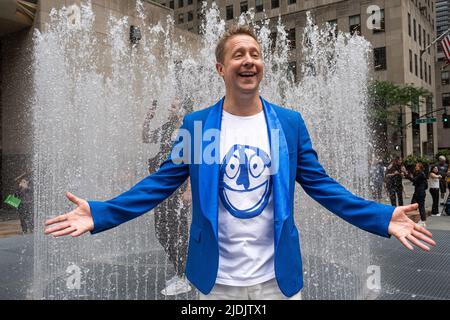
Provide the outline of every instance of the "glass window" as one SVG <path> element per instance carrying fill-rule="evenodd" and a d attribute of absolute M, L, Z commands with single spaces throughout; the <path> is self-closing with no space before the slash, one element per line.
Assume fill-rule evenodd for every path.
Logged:
<path fill-rule="evenodd" d="M 441 74 L 441 81 L 442 85 L 446 85 L 450 84 L 449 76 L 449 72 L 447 71 L 442 71 Z"/>
<path fill-rule="evenodd" d="M 262 12 L 263 10 L 263 0 L 256 0 L 255 5 L 255 11 L 258 12 Z"/>
<path fill-rule="evenodd" d="M 192 21 L 193 19 L 193 13 L 194 12 L 190 11 L 188 13 L 188 21 Z"/>
<path fill-rule="evenodd" d="M 288 5 L 295 4 L 296 2 L 296 0 L 288 0 Z"/>
<path fill-rule="evenodd" d="M 411 15 L 412 14 L 408 13 L 408 34 L 411 38 Z"/>
<path fill-rule="evenodd" d="M 415 60 L 414 58 L 415 70 L 415 75 L 418 76 L 418 57 L 416 53 L 414 56 Z"/>
<path fill-rule="evenodd" d="M 279 0 L 271 0 L 271 7 L 272 9 L 277 8 L 279 8 Z"/>
<path fill-rule="evenodd" d="M 174 1 L 170 1 L 169 6 L 171 9 L 174 9 Z"/>
<path fill-rule="evenodd" d="M 181 12 L 178 16 L 178 23 L 180 24 L 184 23 L 184 14 L 182 13 Z"/>
<path fill-rule="evenodd" d="M 186 4 L 191 5 L 193 4 L 193 0 L 188 0 L 188 3 Z"/>
<path fill-rule="evenodd" d="M 450 93 L 443 93 L 442 96 L 442 106 L 445 107 L 449 107 L 450 105 Z"/>
<path fill-rule="evenodd" d="M 183 0 L 178 0 L 178 7 L 181 8 L 184 6 Z"/>
<path fill-rule="evenodd" d="M 355 34 L 361 35 L 361 22 L 360 15 L 349 16 L 349 29 L 351 34 L 357 33 Z"/>
<path fill-rule="evenodd" d="M 386 65 L 387 67 L 386 60 L 386 47 L 382 47 L 378 48 L 375 48 L 374 51 L 374 69 L 377 70 L 386 70 Z"/>
<path fill-rule="evenodd" d="M 413 73 L 413 65 L 412 56 L 412 52 L 413 51 L 409 50 L 409 64 L 410 72 Z"/>
<path fill-rule="evenodd" d="M 228 20 L 232 20 L 234 18 L 233 5 L 229 5 L 227 6 L 226 7 L 226 19 Z"/>
<path fill-rule="evenodd" d="M 241 14 L 248 11 L 248 2 L 246 1 L 244 1 L 240 3 L 240 10 Z"/>
<path fill-rule="evenodd" d="M 413 19 L 413 31 L 414 41 L 417 41 L 416 34 L 417 36 L 416 27 L 416 21 L 417 20 Z"/>

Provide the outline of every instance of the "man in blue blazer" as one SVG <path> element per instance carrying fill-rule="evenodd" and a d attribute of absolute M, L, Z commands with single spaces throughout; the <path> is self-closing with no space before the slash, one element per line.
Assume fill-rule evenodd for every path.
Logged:
<path fill-rule="evenodd" d="M 299 298 L 303 283 L 301 257 L 298 232 L 294 222 L 293 207 L 295 181 L 299 183 L 310 196 L 322 205 L 348 222 L 364 230 L 385 237 L 393 235 L 412 251 L 412 243 L 424 250 L 430 250 L 423 242 L 434 245 L 431 233 L 408 218 L 405 213 L 417 209 L 417 204 L 394 207 L 359 198 L 351 193 L 326 174 L 314 150 L 304 121 L 299 113 L 270 103 L 259 96 L 259 85 L 263 77 L 264 66 L 261 55 L 261 48 L 254 33 L 249 28 L 234 26 L 228 30 L 216 47 L 217 71 L 224 80 L 226 89 L 225 97 L 210 107 L 190 114 L 185 117 L 172 151 L 157 172 L 143 179 L 129 190 L 108 201 L 87 201 L 67 192 L 67 198 L 78 206 L 75 210 L 46 221 L 46 233 L 56 237 L 66 235 L 78 236 L 89 231 L 93 234 L 107 230 L 150 211 L 170 195 L 190 176 L 192 195 L 192 214 L 186 275 L 189 280 L 201 293 L 201 298 L 224 299 L 254 298 L 259 299 Z"/>

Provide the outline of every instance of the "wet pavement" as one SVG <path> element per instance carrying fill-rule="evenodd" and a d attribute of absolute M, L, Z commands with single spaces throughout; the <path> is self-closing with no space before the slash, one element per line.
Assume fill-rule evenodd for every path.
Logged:
<path fill-rule="evenodd" d="M 373 264 L 380 266 L 381 289 L 370 294 L 370 299 L 385 299 L 389 300 L 410 299 L 416 300 L 429 299 L 450 299 L 450 216 L 430 216 L 427 221 L 427 228 L 431 230 L 437 245 L 431 252 L 425 252 L 417 248 L 413 251 L 406 250 L 395 238 L 387 239 L 379 238 L 373 246 Z M 33 253 L 33 235 L 20 235 L 18 220 L 5 219 L 8 221 L 0 221 L 0 235 L 3 231 L 4 238 L 0 238 L 0 299 L 32 299 Z M 146 290 L 155 294 L 145 295 L 159 299 L 166 299 L 159 292 L 164 284 L 156 282 L 149 283 Z M 180 295 L 176 299 L 194 299 L 198 296 L 195 289 L 189 293 Z M 119 263 L 116 265 L 106 264 L 102 266 L 107 269 L 113 267 L 120 273 L 128 267 Z M 405 204 L 409 204 L 412 193 L 411 185 L 406 182 L 405 187 L 406 195 Z M 154 250 L 148 254 L 156 256 L 161 260 L 164 255 L 163 250 Z M 427 208 L 431 207 L 431 197 L 427 193 Z M 162 270 L 156 270 L 155 276 L 161 272 L 171 272 L 171 270 Z M 122 295 L 109 298 L 126 298 L 126 295 Z M 158 266 L 149 265 L 150 270 Z M 99 298 L 95 296 L 84 298 Z M 165 278 L 161 274 L 161 279 Z"/>

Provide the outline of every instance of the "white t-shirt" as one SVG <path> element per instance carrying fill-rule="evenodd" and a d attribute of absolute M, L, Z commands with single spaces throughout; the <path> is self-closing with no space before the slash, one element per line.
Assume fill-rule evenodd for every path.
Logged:
<path fill-rule="evenodd" d="M 250 286 L 267 281 L 275 277 L 274 266 L 274 219 L 272 195 L 272 178 L 270 174 L 270 148 L 266 121 L 263 110 L 254 116 L 235 116 L 223 110 L 220 138 L 220 159 L 218 228 L 219 246 L 219 267 L 216 283 L 235 286 Z"/>

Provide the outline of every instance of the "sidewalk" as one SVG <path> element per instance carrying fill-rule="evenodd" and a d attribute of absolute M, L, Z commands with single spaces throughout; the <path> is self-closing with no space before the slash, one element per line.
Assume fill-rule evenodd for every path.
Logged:
<path fill-rule="evenodd" d="M 383 300 L 450 300 L 450 216 L 429 216 L 426 221 L 427 229 L 431 231 L 437 244 L 430 252 L 425 252 L 417 248 L 413 251 L 407 250 L 396 238 L 386 239 L 382 239 L 373 247 L 374 255 L 374 264 L 379 265 L 381 273 L 381 291 L 376 299 Z M 404 204 L 410 204 L 414 189 L 410 181 L 404 179 L 403 183 L 406 194 Z M 431 210 L 432 204 L 432 199 L 428 189 L 426 195 L 426 209 Z M 384 202 L 390 204 L 389 199 L 387 197 Z M 439 212 L 441 212 L 443 207 L 439 206 Z"/>

